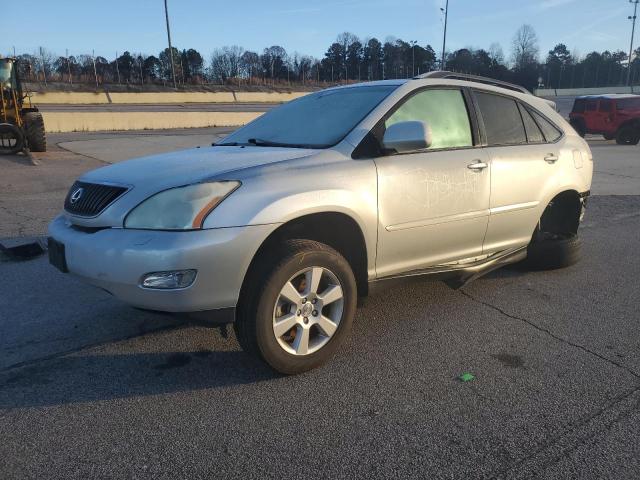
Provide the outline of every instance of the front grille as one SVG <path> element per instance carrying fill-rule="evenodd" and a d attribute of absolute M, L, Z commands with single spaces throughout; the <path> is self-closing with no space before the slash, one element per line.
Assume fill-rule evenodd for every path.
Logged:
<path fill-rule="evenodd" d="M 125 192 L 128 190 L 124 187 L 98 184 L 87 183 L 78 181 L 74 183 L 66 197 L 64 205 L 65 210 L 70 213 L 78 216 L 93 217 L 98 215 L 108 206 Z"/>

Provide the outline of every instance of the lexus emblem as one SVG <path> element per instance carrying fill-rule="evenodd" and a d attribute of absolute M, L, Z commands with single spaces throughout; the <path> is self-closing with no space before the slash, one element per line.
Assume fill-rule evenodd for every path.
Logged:
<path fill-rule="evenodd" d="M 73 192 L 70 197 L 70 202 L 71 204 L 75 204 L 82 196 L 85 190 L 81 187 L 73 191 Z"/>

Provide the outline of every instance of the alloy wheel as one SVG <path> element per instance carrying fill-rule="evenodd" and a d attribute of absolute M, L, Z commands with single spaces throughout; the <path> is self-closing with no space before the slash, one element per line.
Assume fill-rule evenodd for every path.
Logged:
<path fill-rule="evenodd" d="M 308 355 L 318 351 L 329 342 L 338 328 L 343 315 L 344 305 L 344 296 L 342 287 L 336 275 L 326 268 L 317 266 L 312 266 L 298 272 L 285 283 L 278 296 L 273 313 L 273 332 L 280 346 L 287 352 L 294 355 Z"/>

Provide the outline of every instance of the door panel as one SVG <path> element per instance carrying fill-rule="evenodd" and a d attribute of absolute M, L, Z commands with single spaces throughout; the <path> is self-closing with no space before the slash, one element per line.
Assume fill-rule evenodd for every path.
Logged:
<path fill-rule="evenodd" d="M 378 276 L 385 276 L 423 268 L 480 255 L 487 226 L 490 189 L 490 168 L 474 171 L 467 166 L 477 161 L 488 163 L 488 157 L 483 149 L 462 149 L 451 151 L 437 151 L 376 158 L 379 182 L 379 230 L 377 272 Z"/>
<path fill-rule="evenodd" d="M 487 254 L 528 244 L 540 215 L 540 196 L 544 189 L 545 182 L 553 177 L 553 171 L 557 169 L 557 163 L 549 163 L 544 159 L 550 154 L 559 156 L 559 150 L 556 144 L 542 144 L 540 145 L 525 145 L 509 147 L 493 147 L 487 149 L 491 162 L 491 194 L 489 223 L 483 253 Z"/>
<path fill-rule="evenodd" d="M 472 147 L 474 143 L 468 107 L 461 89 L 435 87 L 417 92 L 400 104 L 385 121 L 384 128 L 394 123 L 408 121 L 423 121 L 431 132 L 432 143 L 428 149 L 397 155 L 382 156 L 375 160 L 378 171 L 378 204 L 379 208 L 378 247 L 376 267 L 378 276 L 382 277 L 425 268 L 444 263 L 480 255 L 487 225 L 490 189 L 490 170 L 486 153 L 481 149 Z M 480 161 L 485 168 L 467 168 Z"/>

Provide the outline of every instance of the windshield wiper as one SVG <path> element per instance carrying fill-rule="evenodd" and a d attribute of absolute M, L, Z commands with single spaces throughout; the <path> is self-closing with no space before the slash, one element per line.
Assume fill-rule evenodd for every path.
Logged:
<path fill-rule="evenodd" d="M 310 146 L 302 144 L 296 144 L 276 142 L 255 138 L 248 139 L 248 143 L 256 146 L 271 147 L 297 148 L 311 148 Z"/>

